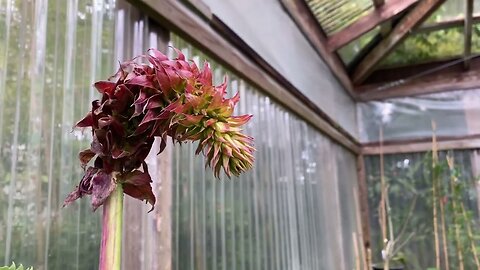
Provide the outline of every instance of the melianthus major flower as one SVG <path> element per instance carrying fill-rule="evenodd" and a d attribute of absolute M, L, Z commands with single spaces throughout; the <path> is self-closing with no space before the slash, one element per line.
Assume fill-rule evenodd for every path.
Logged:
<path fill-rule="evenodd" d="M 137 199 L 144 200 L 154 206 L 155 200 L 151 185 L 151 180 L 145 160 L 152 146 L 155 137 L 161 138 L 160 153 L 165 149 L 167 137 L 171 137 L 174 142 L 199 141 L 196 154 L 203 153 L 206 157 L 206 165 L 211 167 L 218 179 L 222 167 L 227 176 L 237 175 L 251 168 L 254 160 L 253 138 L 242 133 L 241 127 L 251 119 L 252 115 L 233 116 L 234 107 L 239 100 L 238 92 L 233 98 L 226 98 L 226 80 L 219 86 L 213 85 L 211 71 L 207 62 L 201 71 L 194 62 L 188 62 L 180 51 L 175 49 L 178 55 L 176 59 L 170 59 L 156 49 L 151 49 L 144 56 L 150 64 L 136 63 L 135 59 L 120 64 L 118 72 L 106 81 L 97 81 L 94 85 L 103 98 L 93 101 L 91 111 L 75 125 L 80 128 L 91 128 L 93 137 L 91 147 L 79 153 L 80 162 L 85 169 L 85 173 L 76 189 L 66 197 L 64 206 L 86 195 L 91 195 L 94 210 L 104 203 L 106 199 L 118 184 L 122 184 L 125 193 Z M 94 158 L 93 166 L 85 167 Z"/>

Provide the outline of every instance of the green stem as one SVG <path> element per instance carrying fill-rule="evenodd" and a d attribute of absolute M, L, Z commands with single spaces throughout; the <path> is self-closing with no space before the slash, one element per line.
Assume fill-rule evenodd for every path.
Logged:
<path fill-rule="evenodd" d="M 100 252 L 99 270 L 120 270 L 121 266 L 122 223 L 123 219 L 123 189 L 120 183 L 107 199 L 103 207 L 102 232 L 102 238 Z"/>

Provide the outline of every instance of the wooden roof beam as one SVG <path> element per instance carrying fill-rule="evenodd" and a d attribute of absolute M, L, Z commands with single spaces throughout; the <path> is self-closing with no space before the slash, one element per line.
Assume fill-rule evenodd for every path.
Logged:
<path fill-rule="evenodd" d="M 451 91 L 462 90 L 476 89 L 480 88 L 480 61 L 476 60 L 472 60 L 471 63 L 472 69 L 468 71 L 464 71 L 461 61 L 455 66 L 450 67 L 446 70 L 437 72 L 409 81 L 408 78 L 403 81 L 401 79 L 394 82 L 385 82 L 366 85 L 356 88 L 358 95 L 358 99 L 362 101 L 383 100 L 393 98 L 422 95 L 427 94 Z M 390 70 L 391 73 L 401 72 L 401 70 Z M 382 76 L 389 77 L 388 73 Z"/>
<path fill-rule="evenodd" d="M 465 24 L 464 31 L 464 67 L 467 71 L 470 67 L 471 48 L 472 46 L 472 37 L 473 5 L 473 0 L 466 0 Z"/>
<path fill-rule="evenodd" d="M 343 63 L 338 56 L 338 55 L 330 53 L 327 47 L 326 42 L 327 42 L 326 37 L 317 20 L 314 16 L 311 11 L 303 0 L 281 0 L 282 5 L 305 36 L 312 46 L 329 67 L 333 73 L 352 98 L 355 99 L 356 95 L 353 89 L 353 85 L 347 73 Z"/>
<path fill-rule="evenodd" d="M 328 48 L 330 52 L 332 52 L 340 48 L 376 27 L 378 25 L 389 20 L 403 12 L 414 4 L 418 2 L 418 0 L 389 0 L 387 3 L 373 10 L 368 14 L 360 18 L 354 23 L 342 30 L 330 36 L 328 40 Z"/>
<path fill-rule="evenodd" d="M 422 139 L 382 142 L 382 146 L 380 149 L 380 143 L 378 142 L 363 144 L 361 150 L 362 155 L 379 155 L 380 153 L 387 154 L 391 154 L 410 153 L 431 151 L 432 143 L 430 138 L 426 138 Z M 466 149 L 470 150 L 475 149 L 480 149 L 480 134 L 454 137 L 437 137 L 437 148 L 442 151 L 447 150 L 454 150 Z"/>
<path fill-rule="evenodd" d="M 465 24 L 465 19 L 449 19 L 451 20 L 447 20 L 436 23 L 426 25 L 419 27 L 412 32 L 412 34 L 426 33 L 434 31 L 443 30 L 458 27 L 463 27 Z M 478 23 L 480 22 L 480 14 L 477 13 L 472 15 L 472 22 L 473 24 Z"/>
<path fill-rule="evenodd" d="M 415 27 L 419 25 L 442 4 L 446 0 L 422 0 L 404 17 L 400 21 L 391 32 L 377 47 L 373 49 L 357 67 L 353 75 L 353 83 L 359 85 L 373 72 L 375 66 L 409 34 Z"/>

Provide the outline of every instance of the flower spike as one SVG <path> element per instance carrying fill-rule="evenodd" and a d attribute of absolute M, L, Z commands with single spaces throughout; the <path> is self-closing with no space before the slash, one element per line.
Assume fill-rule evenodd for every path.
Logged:
<path fill-rule="evenodd" d="M 101 99 L 92 102 L 92 108 L 83 119 L 78 122 L 75 127 L 92 129 L 93 139 L 90 147 L 80 152 L 79 157 L 82 167 L 87 169 L 77 188 L 64 199 L 66 205 L 85 195 L 91 195 L 93 210 L 101 206 L 117 185 L 122 185 L 124 193 L 148 203 L 154 206 L 156 200 L 151 187 L 152 180 L 145 162 L 146 157 L 150 151 L 155 137 L 161 137 L 160 153 L 165 149 L 167 136 L 178 142 L 195 141 L 199 142 L 196 154 L 203 153 L 206 158 L 205 167 L 210 166 L 218 179 L 222 169 L 228 177 L 239 175 L 253 166 L 254 156 L 253 138 L 242 133 L 241 127 L 251 119 L 251 115 L 232 116 L 234 108 L 240 98 L 238 93 L 232 98 L 226 98 L 227 79 L 219 86 L 213 85 L 212 72 L 207 61 L 201 70 L 193 61 L 188 61 L 180 50 L 173 48 L 177 54 L 176 58 L 170 59 L 158 50 L 151 48 L 143 56 L 121 63 L 117 72 L 106 81 L 98 81 L 93 85 L 101 95 Z M 146 59 L 150 65 L 137 63 L 136 59 Z M 93 166 L 87 166 L 90 160 L 94 160 Z"/>

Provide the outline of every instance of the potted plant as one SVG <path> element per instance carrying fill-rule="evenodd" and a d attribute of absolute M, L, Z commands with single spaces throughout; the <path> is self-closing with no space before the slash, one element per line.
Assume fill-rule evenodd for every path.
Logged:
<path fill-rule="evenodd" d="M 149 49 L 146 54 L 120 64 L 119 71 L 107 80 L 93 84 L 101 95 L 101 100 L 93 100 L 91 109 L 84 118 L 74 126 L 78 128 L 89 128 L 92 133 L 92 141 L 90 147 L 79 153 L 79 161 L 86 172 L 75 190 L 66 197 L 64 206 L 86 195 L 90 195 L 93 211 L 103 205 L 102 233 L 99 270 L 120 270 L 121 255 L 123 204 L 123 193 L 151 204 L 153 210 L 156 201 L 151 185 L 152 179 L 145 160 L 152 147 L 155 137 L 161 140 L 159 153 L 165 149 L 168 137 L 178 143 L 199 141 L 196 154 L 203 153 L 206 158 L 206 165 L 211 167 L 218 179 L 222 168 L 227 176 L 238 175 L 252 167 L 254 159 L 253 138 L 243 134 L 241 127 L 251 119 L 252 115 L 233 116 L 234 107 L 240 99 L 238 94 L 231 98 L 226 98 L 226 78 L 223 84 L 216 86 L 212 84 L 212 74 L 207 62 L 201 71 L 193 61 L 189 62 L 181 52 L 175 49 L 177 57 L 171 60 L 157 49 Z M 139 64 L 138 60 L 147 60 Z"/>

